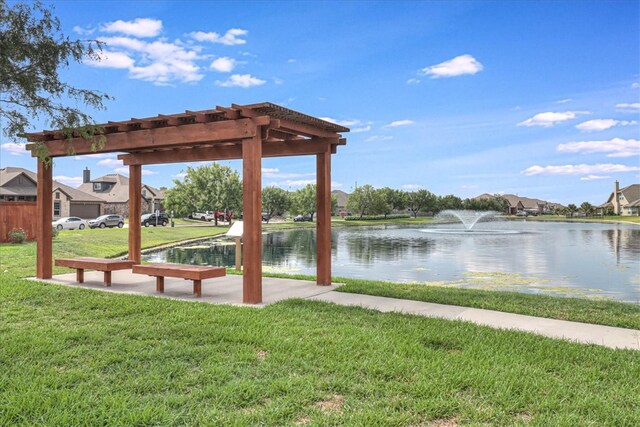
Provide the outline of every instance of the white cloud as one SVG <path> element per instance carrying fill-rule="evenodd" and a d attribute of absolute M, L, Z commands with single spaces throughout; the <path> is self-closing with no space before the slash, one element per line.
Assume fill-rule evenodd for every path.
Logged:
<path fill-rule="evenodd" d="M 563 104 L 568 103 L 573 101 L 573 99 L 569 98 L 565 98 L 567 99 L 558 100 L 557 103 L 559 104 Z"/>
<path fill-rule="evenodd" d="M 529 127 L 533 126 L 550 127 L 558 124 L 564 121 L 574 119 L 577 115 L 584 114 L 590 114 L 586 111 L 567 111 L 565 112 L 547 112 L 539 113 L 528 119 L 522 122 L 518 123 L 518 126 L 525 126 Z"/>
<path fill-rule="evenodd" d="M 10 155 L 15 156 L 20 156 L 28 154 L 29 153 L 31 153 L 25 149 L 25 144 L 22 144 L 9 142 L 1 145 L 2 149 L 8 152 Z"/>
<path fill-rule="evenodd" d="M 210 69 L 220 72 L 230 72 L 235 68 L 236 62 L 234 59 L 226 57 L 221 57 L 214 60 L 210 65 Z"/>
<path fill-rule="evenodd" d="M 307 177 L 315 177 L 315 173 L 290 173 L 282 172 L 277 168 L 262 168 L 262 174 L 264 178 L 269 179 L 289 179 Z"/>
<path fill-rule="evenodd" d="M 94 33 L 96 29 L 88 27 L 84 28 L 81 27 L 76 25 L 76 26 L 73 27 L 73 31 L 76 33 L 84 36 L 85 35 L 90 35 Z"/>
<path fill-rule="evenodd" d="M 405 119 L 403 120 L 401 120 L 393 121 L 384 127 L 397 127 L 410 125 L 415 123 L 411 120 Z"/>
<path fill-rule="evenodd" d="M 640 88 L 640 84 L 639 82 L 636 82 L 632 83 L 631 87 L 634 89 L 638 89 Z"/>
<path fill-rule="evenodd" d="M 115 52 L 105 50 L 97 54 L 101 60 L 97 61 L 93 61 L 89 64 L 95 67 L 108 68 L 125 69 L 129 69 L 134 66 L 135 62 L 129 55 L 123 52 Z"/>
<path fill-rule="evenodd" d="M 186 172 L 182 172 L 174 175 L 171 176 L 179 180 L 184 180 L 184 179 L 187 175 L 187 173 Z"/>
<path fill-rule="evenodd" d="M 479 188 L 479 185 L 473 184 L 465 184 L 460 187 L 463 189 L 475 189 Z"/>
<path fill-rule="evenodd" d="M 286 62 L 291 63 L 296 63 L 297 61 L 298 60 L 291 58 L 293 59 L 290 59 Z"/>
<path fill-rule="evenodd" d="M 622 121 L 611 119 L 595 119 L 593 120 L 586 121 L 576 125 L 576 128 L 582 131 L 588 132 L 601 131 L 608 129 L 615 126 L 627 126 L 639 124 L 635 121 Z"/>
<path fill-rule="evenodd" d="M 535 165 L 528 168 L 521 172 L 525 175 L 529 176 L 538 175 L 580 175 L 601 174 L 640 171 L 640 167 L 636 166 L 630 166 L 619 164 L 595 164 L 591 165 L 585 164 L 581 164 L 577 165 L 544 166 Z"/>
<path fill-rule="evenodd" d="M 402 188 L 406 190 L 413 191 L 418 190 L 424 188 L 422 185 L 416 184 L 405 184 L 401 186 L 403 187 Z"/>
<path fill-rule="evenodd" d="M 196 32 L 193 32 L 189 34 L 192 38 L 200 42 L 206 42 L 219 43 L 225 45 L 239 45 L 246 44 L 246 40 L 239 38 L 248 34 L 248 31 L 243 29 L 230 29 L 222 36 L 215 32 L 204 32 L 200 31 Z"/>
<path fill-rule="evenodd" d="M 635 112 L 640 111 L 640 103 L 618 103 L 620 104 L 616 104 L 616 108 L 621 109 L 619 110 L 630 111 Z"/>
<path fill-rule="evenodd" d="M 600 141 L 581 141 L 557 145 L 557 151 L 561 152 L 590 154 L 591 153 L 607 153 L 607 157 L 625 157 L 640 156 L 640 140 L 629 139 L 625 140 L 620 138 L 614 138 L 610 140 Z"/>
<path fill-rule="evenodd" d="M 392 140 L 393 138 L 393 136 L 374 135 L 364 140 L 367 142 L 385 141 Z"/>
<path fill-rule="evenodd" d="M 473 75 L 483 70 L 483 65 L 472 56 L 467 54 L 456 57 L 450 60 L 431 66 L 421 69 L 419 73 L 425 75 L 429 75 L 433 78 L 448 77 L 452 77 L 469 74 Z"/>
<path fill-rule="evenodd" d="M 142 176 L 147 176 L 158 175 L 159 173 L 159 172 L 152 170 L 143 168 L 142 171 Z"/>
<path fill-rule="evenodd" d="M 102 26 L 102 31 L 116 33 L 120 33 L 137 37 L 153 37 L 159 35 L 162 29 L 162 21 L 154 19 L 144 18 L 138 18 L 132 21 L 124 21 L 120 20 L 108 23 Z"/>
<path fill-rule="evenodd" d="M 338 189 L 343 187 L 345 185 L 343 184 L 338 182 L 332 181 L 331 182 L 331 189 Z"/>
<path fill-rule="evenodd" d="M 586 175 L 588 176 L 581 177 L 580 180 L 583 181 L 589 181 L 598 180 L 611 179 L 611 177 L 610 176 L 596 175 Z"/>
<path fill-rule="evenodd" d="M 367 132 L 371 130 L 373 128 L 369 125 L 367 125 L 362 127 L 356 128 L 352 128 L 350 129 L 350 133 L 358 133 Z"/>
<path fill-rule="evenodd" d="M 115 167 L 114 172 L 120 174 L 127 176 L 129 175 L 129 167 L 122 167 L 118 168 L 116 168 Z"/>
<path fill-rule="evenodd" d="M 286 180 L 281 183 L 282 186 L 289 187 L 304 187 L 309 184 L 315 184 L 317 180 L 313 179 L 315 180 Z"/>
<path fill-rule="evenodd" d="M 119 160 L 115 158 L 107 158 L 102 160 L 98 161 L 97 165 L 106 167 L 111 168 L 115 168 L 120 166 L 124 166 L 122 160 Z"/>
<path fill-rule="evenodd" d="M 83 178 L 81 177 L 69 177 L 62 175 L 58 175 L 60 176 L 53 176 L 53 180 L 54 180 L 61 183 L 75 188 L 82 184 L 83 182 Z"/>
<path fill-rule="evenodd" d="M 238 75 L 240 74 L 233 74 L 228 80 L 224 81 L 216 81 L 216 85 L 222 87 L 238 87 L 247 88 L 264 84 L 266 81 L 252 76 L 249 74 Z"/>
<path fill-rule="evenodd" d="M 406 83 L 410 85 L 416 85 L 420 83 L 422 81 L 420 80 L 415 78 L 411 78 L 407 80 Z"/>

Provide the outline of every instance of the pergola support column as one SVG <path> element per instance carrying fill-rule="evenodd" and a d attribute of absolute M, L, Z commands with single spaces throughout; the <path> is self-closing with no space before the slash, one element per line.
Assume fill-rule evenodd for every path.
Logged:
<path fill-rule="evenodd" d="M 261 213 L 262 209 L 261 192 L 261 173 L 262 143 L 259 131 L 256 136 L 242 141 L 243 179 L 243 297 L 243 303 L 257 304 L 262 302 L 262 234 Z"/>
<path fill-rule="evenodd" d="M 316 176 L 317 182 L 316 189 L 317 187 L 317 233 L 317 284 L 322 286 L 331 285 L 331 152 L 329 147 L 326 152 L 317 155 L 317 172 Z"/>
<path fill-rule="evenodd" d="M 37 236 L 37 260 L 36 277 L 42 279 L 48 279 L 52 277 L 52 222 L 53 218 L 52 193 L 53 180 L 52 176 L 53 162 L 48 165 L 43 161 L 38 158 L 37 165 Z"/>
<path fill-rule="evenodd" d="M 142 165 L 129 165 L 129 231 L 128 236 L 129 242 L 129 250 L 128 259 L 139 264 L 141 261 L 141 207 Z"/>

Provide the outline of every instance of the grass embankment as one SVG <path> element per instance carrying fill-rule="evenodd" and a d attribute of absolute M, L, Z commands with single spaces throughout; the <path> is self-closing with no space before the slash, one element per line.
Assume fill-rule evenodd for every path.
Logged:
<path fill-rule="evenodd" d="M 618 223 L 627 223 L 640 224 L 640 216 L 609 216 L 587 217 L 569 217 L 557 215 L 543 215 L 541 216 L 530 216 L 525 219 L 528 221 L 547 221 L 570 222 L 595 222 Z M 517 217 L 507 217 L 505 218 L 523 220 L 523 218 Z"/>
<path fill-rule="evenodd" d="M 89 256 L 96 257 L 111 258 L 123 255 L 128 252 L 128 229 L 115 229 L 106 229 L 64 230 L 53 240 L 53 254 L 54 258 Z M 143 249 L 195 238 L 217 235 L 225 232 L 229 227 L 213 227 L 142 227 L 142 234 L 141 241 Z M 0 244 L 0 271 L 19 277 L 27 277 L 35 275 L 36 242 L 29 242 L 20 245 Z M 68 272 L 72 270 L 60 267 L 54 267 L 54 273 Z"/>
<path fill-rule="evenodd" d="M 336 282 L 346 283 L 338 291 L 421 301 L 494 310 L 527 315 L 636 329 L 640 329 L 640 305 L 606 300 L 592 300 L 576 298 L 567 298 L 511 292 L 491 291 L 432 286 L 419 284 L 392 283 L 388 282 L 335 278 Z"/>
<path fill-rule="evenodd" d="M 640 425 L 640 352 L 574 344 L 518 332 L 496 330 L 467 323 L 375 312 L 357 308 L 296 300 L 281 302 L 261 310 L 113 294 L 37 283 L 3 276 L 0 286 L 0 425 L 422 425 L 426 426 L 461 425 L 578 425 L 623 426 Z"/>

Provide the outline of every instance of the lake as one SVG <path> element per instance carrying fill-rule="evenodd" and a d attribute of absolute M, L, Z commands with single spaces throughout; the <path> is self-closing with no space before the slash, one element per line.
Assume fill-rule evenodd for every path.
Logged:
<path fill-rule="evenodd" d="M 401 226 L 337 227 L 332 230 L 332 277 L 340 277 L 422 283 L 438 286 L 501 290 L 592 298 L 605 298 L 640 303 L 640 227 L 630 224 L 574 223 L 573 222 L 497 221 L 478 224 L 471 232 L 463 232 L 461 224 L 431 224 L 414 227 Z M 263 237 L 263 263 L 265 272 L 315 275 L 315 229 L 292 229 L 265 233 Z M 190 264 L 233 266 L 235 262 L 235 246 L 232 241 L 212 239 L 143 255 L 143 260 L 154 262 L 172 262 Z"/>

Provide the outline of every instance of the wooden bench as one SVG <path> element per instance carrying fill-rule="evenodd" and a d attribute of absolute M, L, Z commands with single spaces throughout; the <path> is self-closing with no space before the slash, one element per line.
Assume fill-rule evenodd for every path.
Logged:
<path fill-rule="evenodd" d="M 139 264 L 132 267 L 133 273 L 140 274 L 144 274 L 156 277 L 156 291 L 161 293 L 164 292 L 164 277 L 175 277 L 193 281 L 193 291 L 196 297 L 201 297 L 201 286 L 202 280 L 211 278 L 222 277 L 226 275 L 226 269 L 222 267 L 200 266 L 177 264 Z"/>
<path fill-rule="evenodd" d="M 134 261 L 126 260 L 120 260 L 99 258 L 87 257 L 83 257 L 79 258 L 59 259 L 55 259 L 55 265 L 76 269 L 76 280 L 79 284 L 84 282 L 84 269 L 90 269 L 104 272 L 104 283 L 106 287 L 111 286 L 111 272 L 117 270 L 130 269 L 135 263 Z"/>

